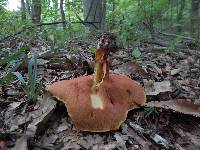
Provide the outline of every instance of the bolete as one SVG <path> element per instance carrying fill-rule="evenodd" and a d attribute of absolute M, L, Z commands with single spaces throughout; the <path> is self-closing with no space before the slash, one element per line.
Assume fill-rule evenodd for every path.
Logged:
<path fill-rule="evenodd" d="M 73 124 L 79 129 L 83 131 L 98 132 L 104 132 L 118 129 L 125 120 L 127 116 L 128 111 L 133 109 L 145 104 L 146 99 L 143 88 L 135 81 L 123 75 L 109 74 L 109 63 L 107 59 L 109 52 L 112 51 L 112 45 L 115 40 L 115 35 L 111 33 L 104 33 L 101 37 L 98 43 L 95 56 L 95 70 L 93 75 L 79 77 L 71 80 L 65 80 L 56 82 L 51 85 L 47 88 L 50 93 L 59 100 L 65 103 L 68 113 L 71 118 Z"/>

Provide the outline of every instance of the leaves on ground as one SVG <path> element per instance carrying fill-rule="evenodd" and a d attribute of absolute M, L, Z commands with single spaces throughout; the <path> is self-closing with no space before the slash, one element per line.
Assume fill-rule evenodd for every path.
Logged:
<path fill-rule="evenodd" d="M 131 111 L 119 130 L 105 133 L 95 133 L 81 132 L 76 129 L 71 122 L 66 109 L 61 103 L 57 103 L 51 96 L 46 93 L 43 87 L 58 80 L 71 79 L 83 75 L 89 75 L 93 73 L 94 62 L 94 54 L 90 49 L 94 49 L 95 45 L 76 39 L 65 42 L 65 48 L 52 52 L 46 41 L 40 40 L 31 40 L 23 38 L 13 38 L 1 42 L 1 47 L 7 48 L 12 47 L 13 52 L 20 45 L 28 48 L 25 54 L 30 59 L 34 52 L 38 52 L 37 63 L 37 82 L 41 84 L 40 94 L 35 104 L 30 102 L 19 81 L 16 77 L 8 78 L 10 80 L 9 84 L 0 85 L 0 148 L 26 149 L 30 147 L 34 147 L 34 149 L 59 149 L 63 150 L 68 149 L 91 149 L 95 150 L 100 149 L 139 149 L 143 150 L 158 149 L 171 149 L 173 148 L 181 150 L 199 149 L 200 125 L 200 105 L 200 58 L 190 53 L 178 52 L 157 52 L 142 50 L 139 58 L 135 60 L 131 57 L 131 53 L 125 49 L 120 50 L 110 56 L 112 73 L 123 74 L 141 83 L 145 88 L 148 103 L 146 104 L 145 109 L 141 108 L 140 109 Z M 27 82 L 28 78 L 28 64 L 24 59 L 19 58 L 20 66 L 13 70 L 9 62 L 4 62 L 0 69 L 1 77 L 5 77 L 5 69 L 11 72 L 19 72 Z M 4 53 L 0 52 L 0 56 L 4 57 Z"/>

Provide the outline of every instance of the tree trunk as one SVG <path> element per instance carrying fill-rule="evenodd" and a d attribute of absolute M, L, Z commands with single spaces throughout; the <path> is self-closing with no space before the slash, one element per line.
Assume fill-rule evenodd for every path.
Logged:
<path fill-rule="evenodd" d="M 32 0 L 32 20 L 33 24 L 39 24 L 41 20 L 41 0 Z"/>
<path fill-rule="evenodd" d="M 200 1 L 198 0 L 192 0 L 191 3 L 190 18 L 190 30 L 192 35 L 196 36 L 198 34 L 194 32 L 197 31 L 195 32 L 199 31 L 199 7 Z"/>
<path fill-rule="evenodd" d="M 143 24 L 145 28 L 149 31 L 152 39 L 154 38 L 155 32 L 154 26 L 155 18 L 155 17 L 152 12 L 154 5 L 153 0 L 149 1 L 150 8 L 149 9 L 150 13 L 149 14 L 147 9 L 146 11 L 144 6 L 144 19 Z"/>
<path fill-rule="evenodd" d="M 62 22 L 63 28 L 64 31 L 66 28 L 66 22 L 65 13 L 63 7 L 63 1 L 65 0 L 60 0 L 60 7 L 61 19 L 63 23 Z"/>
<path fill-rule="evenodd" d="M 94 26 L 96 30 L 98 30 L 103 31 L 104 29 L 105 24 L 106 8 L 106 0 L 83 0 L 84 17 L 84 21 L 86 22 L 90 22 L 93 24 L 85 24 L 85 27 L 89 29 L 93 28 Z"/>
<path fill-rule="evenodd" d="M 55 12 L 54 17 L 55 22 L 56 21 L 58 17 L 58 0 L 53 0 L 54 10 L 54 14 Z"/>
<path fill-rule="evenodd" d="M 115 7 L 115 0 L 112 0 L 112 14 L 113 12 L 112 17 L 111 29 L 113 29 L 115 26 L 115 13 L 114 15 Z"/>
<path fill-rule="evenodd" d="M 70 0 L 66 0 L 66 5 L 65 5 L 67 9 L 68 12 L 72 11 L 71 10 L 71 4 Z M 71 16 L 69 12 L 68 14 L 68 19 L 70 23 L 71 21 Z"/>
<path fill-rule="evenodd" d="M 180 7 L 177 14 L 177 21 L 178 25 L 177 30 L 179 32 L 181 32 L 182 28 L 180 24 L 181 24 L 181 20 L 183 16 L 183 12 L 185 7 L 185 0 L 180 0 Z"/>
<path fill-rule="evenodd" d="M 31 16 L 31 9 L 29 0 L 26 0 L 26 9 L 28 13 L 29 16 Z"/>
<path fill-rule="evenodd" d="M 24 0 L 21 0 L 21 17 L 22 21 L 26 21 L 26 8 Z"/>

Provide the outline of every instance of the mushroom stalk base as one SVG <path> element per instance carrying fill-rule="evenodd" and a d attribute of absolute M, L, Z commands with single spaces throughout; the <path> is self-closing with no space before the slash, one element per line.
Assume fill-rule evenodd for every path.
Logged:
<path fill-rule="evenodd" d="M 100 83 L 102 81 L 103 77 L 103 64 L 99 63 L 101 62 L 96 62 L 95 67 L 94 81 L 95 86 L 96 85 Z"/>
<path fill-rule="evenodd" d="M 97 85 L 102 82 L 103 78 L 106 76 L 108 76 L 108 74 L 107 70 L 110 70 L 108 69 L 107 56 L 104 50 L 100 48 L 99 47 L 96 51 L 95 58 L 95 67 L 94 71 L 95 69 L 94 73 L 95 71 L 94 76 L 94 84 Z"/>

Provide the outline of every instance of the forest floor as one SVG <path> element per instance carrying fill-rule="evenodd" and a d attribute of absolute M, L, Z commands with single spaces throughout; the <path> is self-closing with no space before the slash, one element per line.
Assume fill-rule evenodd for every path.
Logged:
<path fill-rule="evenodd" d="M 172 50 L 154 51 L 147 50 L 153 45 L 145 44 L 140 44 L 141 54 L 138 60 L 133 60 L 130 56 L 132 50 L 124 49 L 120 50 L 110 55 L 111 65 L 110 72 L 118 74 L 124 74 L 141 83 L 145 89 L 147 97 L 147 103 L 144 107 L 130 111 L 125 122 L 121 125 L 120 130 L 103 133 L 97 133 L 81 132 L 76 129 L 71 122 L 70 118 L 64 105 L 58 101 L 45 91 L 46 86 L 58 80 L 70 79 L 84 75 L 93 74 L 94 51 L 96 47 L 96 43 L 91 43 L 76 39 L 65 42 L 65 47 L 53 52 L 52 53 L 51 48 L 47 42 L 42 40 L 33 40 L 16 37 L 1 41 L 0 46 L 1 51 L 0 54 L 1 58 L 5 57 L 5 52 L 14 53 L 19 47 L 26 46 L 30 55 L 34 53 L 38 53 L 37 63 L 38 67 L 37 72 L 37 80 L 43 87 L 42 92 L 38 98 L 36 104 L 31 104 L 19 80 L 15 78 L 9 83 L 0 86 L 0 149 L 29 150 L 27 149 L 40 150 L 58 150 L 77 149 L 108 150 L 113 149 L 126 150 L 159 150 L 164 149 L 173 150 L 200 150 L 200 55 L 195 55 L 179 51 L 173 52 Z M 28 71 L 27 64 L 22 61 L 18 68 L 13 71 L 18 72 L 27 80 L 28 76 Z M 1 79 L 9 74 L 10 69 L 13 66 L 7 63 L 0 68 Z"/>

